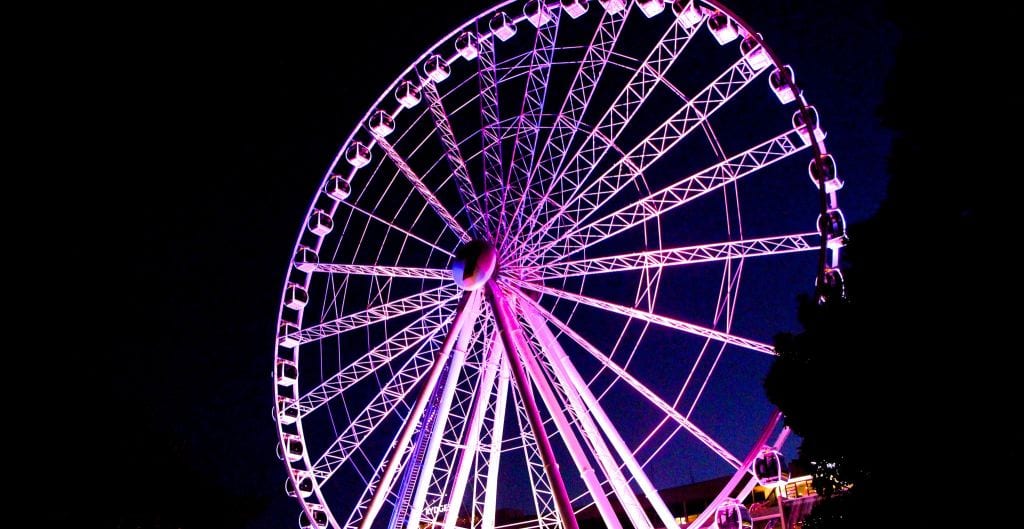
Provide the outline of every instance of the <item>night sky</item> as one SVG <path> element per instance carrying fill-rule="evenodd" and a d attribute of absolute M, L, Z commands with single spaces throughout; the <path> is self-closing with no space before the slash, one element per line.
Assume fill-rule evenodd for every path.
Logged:
<path fill-rule="evenodd" d="M 61 255 L 88 263 L 79 270 L 62 270 L 46 288 L 70 303 L 44 303 L 46 317 L 71 321 L 66 329 L 43 335 L 67 370 L 44 366 L 40 372 L 61 390 L 38 411 L 30 430 L 40 448 L 53 456 L 36 465 L 28 487 L 45 482 L 68 501 L 43 513 L 53 521 L 94 520 L 99 527 L 115 527 L 119 520 L 141 520 L 142 527 L 214 527 L 276 528 L 294 526 L 297 506 L 283 492 L 284 468 L 275 456 L 270 373 L 277 302 L 296 233 L 310 199 L 341 141 L 375 98 L 424 48 L 487 4 L 426 2 L 346 3 L 343 14 L 306 9 L 251 11 L 215 15 L 198 11 L 165 13 L 142 24 L 82 32 L 86 45 L 70 50 L 65 78 L 80 86 L 66 101 L 76 137 L 90 137 L 90 123 L 113 131 L 86 155 L 101 170 L 60 193 L 74 215 L 63 219 L 61 235 L 53 239 Z M 728 5 L 759 30 L 782 58 L 794 65 L 800 84 L 821 113 L 846 186 L 840 200 L 850 223 L 870 217 L 884 196 L 886 159 L 891 138 L 875 116 L 898 36 L 886 18 L 883 1 L 734 0 Z"/>

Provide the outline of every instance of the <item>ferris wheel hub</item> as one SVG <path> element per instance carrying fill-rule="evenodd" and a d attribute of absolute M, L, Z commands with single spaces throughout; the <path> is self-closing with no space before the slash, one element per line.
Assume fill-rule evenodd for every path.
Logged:
<path fill-rule="evenodd" d="M 456 252 L 452 267 L 452 271 L 455 282 L 462 288 L 468 291 L 477 290 L 484 286 L 494 273 L 497 263 L 497 252 L 489 242 L 482 240 L 473 240 L 461 246 Z"/>

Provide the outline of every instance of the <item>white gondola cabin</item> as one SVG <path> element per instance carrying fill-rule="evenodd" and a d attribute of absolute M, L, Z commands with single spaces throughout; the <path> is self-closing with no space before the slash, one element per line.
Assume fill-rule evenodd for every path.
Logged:
<path fill-rule="evenodd" d="M 523 12 L 529 22 L 533 25 L 538 28 L 544 25 L 550 21 L 552 17 L 551 11 L 544 2 L 537 0 L 529 0 L 524 6 Z"/>
<path fill-rule="evenodd" d="M 640 9 L 648 18 L 652 18 L 663 12 L 665 8 L 665 0 L 637 0 L 637 3 Z"/>
<path fill-rule="evenodd" d="M 609 14 L 615 14 L 625 9 L 626 5 L 625 0 L 599 0 L 599 2 Z"/>
<path fill-rule="evenodd" d="M 731 500 L 727 500 L 717 508 L 715 516 L 715 526 L 719 529 L 751 529 L 753 525 L 749 511 L 745 506 L 738 502 Z"/>
<path fill-rule="evenodd" d="M 517 29 L 511 18 L 505 12 L 498 12 L 489 20 L 489 27 L 495 36 L 502 41 L 507 41 L 516 34 Z"/>
<path fill-rule="evenodd" d="M 673 4 L 673 12 L 686 29 L 692 29 L 700 23 L 704 16 L 701 8 L 697 5 L 695 1 L 689 0 L 676 0 Z"/>
<path fill-rule="evenodd" d="M 838 177 L 836 163 L 832 155 L 826 154 L 812 159 L 809 165 L 809 173 L 816 186 L 824 185 L 826 193 L 832 193 L 842 188 L 843 182 Z"/>
<path fill-rule="evenodd" d="M 792 122 L 794 127 L 803 140 L 805 145 L 810 145 L 812 142 L 812 133 L 815 142 L 824 140 L 825 135 L 819 124 L 818 114 L 814 106 L 810 106 L 805 110 L 808 117 L 805 121 L 804 110 L 797 110 L 792 117 Z M 809 123 L 804 122 L 809 120 Z"/>
<path fill-rule="evenodd" d="M 308 223 L 308 229 L 317 236 L 326 236 L 333 228 L 333 221 L 330 215 L 325 211 L 321 209 L 314 209 L 310 216 Z"/>
<path fill-rule="evenodd" d="M 276 416 L 279 423 L 286 425 L 294 424 L 298 418 L 299 411 L 297 407 L 293 405 L 295 400 L 288 397 L 282 396 L 279 395 L 276 400 Z"/>
<path fill-rule="evenodd" d="M 394 121 L 390 114 L 382 110 L 378 110 L 372 114 L 368 121 L 368 125 L 371 132 L 378 137 L 385 137 L 392 133 L 395 130 Z"/>
<path fill-rule="evenodd" d="M 841 300 L 845 297 L 845 281 L 840 269 L 830 267 L 825 270 L 820 281 L 816 280 L 817 291 L 819 301 L 824 303 Z"/>
<path fill-rule="evenodd" d="M 768 53 L 753 35 L 749 35 L 742 40 L 740 46 L 741 52 L 746 60 L 747 64 L 755 71 L 759 71 L 769 66 L 772 62 Z"/>
<path fill-rule="evenodd" d="M 587 12 L 589 8 L 589 0 L 561 0 L 562 10 L 574 19 L 578 18 Z"/>
<path fill-rule="evenodd" d="M 739 35 L 739 29 L 736 23 L 724 13 L 720 12 L 716 12 L 708 19 L 708 28 L 716 40 L 721 45 L 725 45 L 735 40 Z"/>
<path fill-rule="evenodd" d="M 414 107 L 420 102 L 421 98 L 418 87 L 410 81 L 406 80 L 400 83 L 396 89 L 395 96 L 399 103 L 405 108 L 410 109 Z"/>
<path fill-rule="evenodd" d="M 819 216 L 818 223 L 821 235 L 826 238 L 826 243 L 829 248 L 839 248 L 845 246 L 847 240 L 845 219 L 841 211 L 837 208 L 828 210 L 825 214 Z"/>
<path fill-rule="evenodd" d="M 287 495 L 291 497 L 306 498 L 310 497 L 313 492 L 313 482 L 308 473 L 299 471 L 295 473 L 294 480 L 286 478 L 285 487 Z"/>
<path fill-rule="evenodd" d="M 360 168 L 369 164 L 371 160 L 371 154 L 369 148 L 361 142 L 353 141 L 346 150 L 345 157 L 349 164 L 356 168 Z"/>
<path fill-rule="evenodd" d="M 293 260 L 295 268 L 303 272 L 312 272 L 318 263 L 318 255 L 314 250 L 308 247 L 300 245 L 297 249 Z"/>
<path fill-rule="evenodd" d="M 776 68 L 769 76 L 769 83 L 771 88 L 781 103 L 786 104 L 793 102 L 797 95 L 794 83 L 795 79 L 793 71 L 790 66 L 786 65 L 780 68 Z"/>
<path fill-rule="evenodd" d="M 479 53 L 479 45 L 477 35 L 472 32 L 464 32 L 457 37 L 455 43 L 456 49 L 460 56 L 467 60 L 472 60 L 477 58 Z"/>
<path fill-rule="evenodd" d="M 297 366 L 294 361 L 278 358 L 275 365 L 275 376 L 278 384 L 282 386 L 291 386 L 295 384 L 298 375 L 297 370 Z"/>
<path fill-rule="evenodd" d="M 311 529 L 315 528 L 320 529 L 325 529 L 328 525 L 328 518 L 326 512 L 321 508 L 317 506 L 310 506 L 309 508 L 313 518 L 312 524 L 304 511 L 300 513 L 299 524 L 302 529 Z"/>
<path fill-rule="evenodd" d="M 287 321 L 281 321 L 278 332 L 279 336 L 279 345 L 288 348 L 293 348 L 299 345 L 297 338 L 295 336 L 299 329 L 294 323 Z"/>
<path fill-rule="evenodd" d="M 338 201 L 342 201 L 348 198 L 351 193 L 351 184 L 340 175 L 335 174 L 328 179 L 325 190 L 330 197 Z"/>
<path fill-rule="evenodd" d="M 304 445 L 300 436 L 284 433 L 282 435 L 285 458 L 290 462 L 295 462 L 302 459 L 304 452 Z"/>
<path fill-rule="evenodd" d="M 426 59 L 423 65 L 423 73 L 436 83 L 440 83 L 450 76 L 450 67 L 440 55 L 433 54 Z"/>
<path fill-rule="evenodd" d="M 754 474 L 761 486 L 768 487 L 781 483 L 787 482 L 790 476 L 784 456 L 779 452 L 771 448 L 766 448 L 757 455 L 754 462 Z"/>
<path fill-rule="evenodd" d="M 294 283 L 287 284 L 285 291 L 284 302 L 287 307 L 294 310 L 302 310 L 308 302 L 308 293 L 301 285 Z"/>

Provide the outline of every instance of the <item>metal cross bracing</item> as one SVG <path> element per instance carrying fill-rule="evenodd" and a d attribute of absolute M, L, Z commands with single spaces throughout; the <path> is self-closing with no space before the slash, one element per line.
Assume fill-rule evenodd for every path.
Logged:
<path fill-rule="evenodd" d="M 570 301 L 580 303 L 627 317 L 649 322 L 678 330 L 690 334 L 715 340 L 765 354 L 774 355 L 774 347 L 754 340 L 736 336 L 726 333 L 666 316 L 633 308 L 535 283 L 530 283 L 512 278 L 506 278 L 507 282 L 533 292 L 550 295 Z"/>
<path fill-rule="evenodd" d="M 512 269 L 511 273 L 530 281 L 537 281 L 570 277 L 648 269 L 719 261 L 817 250 L 820 236 L 815 232 L 681 247 L 567 261 L 559 260 L 532 268 Z"/>
<path fill-rule="evenodd" d="M 557 114 L 548 138 L 539 152 L 534 166 L 527 177 L 524 187 L 526 191 L 517 205 L 512 216 L 516 223 L 512 230 L 508 230 L 499 247 L 507 248 L 509 235 L 523 229 L 524 224 L 522 215 L 528 200 L 536 203 L 531 206 L 536 210 L 548 210 L 550 197 L 545 193 L 539 201 L 529 197 L 529 191 L 533 189 L 533 178 L 537 179 L 537 188 L 545 189 L 554 183 L 555 172 L 570 145 L 575 134 L 581 125 L 583 115 L 611 56 L 614 47 L 623 27 L 627 11 L 614 14 L 604 13 L 593 38 L 583 57 L 580 61 L 580 66 Z"/>
<path fill-rule="evenodd" d="M 434 307 L 451 301 L 460 295 L 460 290 L 455 284 L 446 284 L 426 291 L 383 303 L 358 312 L 347 314 L 333 320 L 308 327 L 289 335 L 302 344 L 330 337 L 396 317 L 416 312 L 425 309 Z"/>
<path fill-rule="evenodd" d="M 650 194 L 645 197 L 589 223 L 582 223 L 589 214 L 580 219 L 576 226 L 545 247 L 554 257 L 551 261 L 558 262 L 608 237 L 618 234 L 718 189 L 782 160 L 806 148 L 807 144 L 800 141 L 796 131 L 790 130 L 692 175 L 678 179 L 665 189 Z M 599 206 L 595 205 L 591 210 L 596 210 Z"/>
<path fill-rule="evenodd" d="M 529 178 L 537 145 L 541 119 L 543 114 L 551 66 L 554 54 L 560 19 L 560 11 L 553 11 L 551 20 L 537 29 L 533 47 L 530 57 L 530 67 L 527 77 L 511 152 L 511 157 L 502 189 L 498 234 L 502 234 L 510 232 L 513 224 L 514 204 L 530 200 L 525 190 L 529 188 Z"/>
<path fill-rule="evenodd" d="M 674 22 L 646 58 L 573 155 L 566 161 L 567 147 L 572 144 L 580 118 L 567 122 L 563 120 L 563 126 L 572 131 L 566 135 L 551 135 L 560 142 L 552 145 L 550 153 L 539 160 L 538 170 L 542 176 L 540 180 L 545 196 L 560 206 L 567 204 L 574 197 L 590 173 L 604 157 L 621 133 L 653 91 L 665 73 L 686 48 L 694 31 Z M 524 226 L 529 235 L 526 240 L 532 241 L 539 235 L 550 229 L 558 230 L 559 210 L 539 209 L 528 218 Z M 589 88 L 591 94 L 600 78 L 595 76 L 594 82 Z M 582 115 L 582 109 L 577 109 L 577 113 Z"/>
<path fill-rule="evenodd" d="M 490 196 L 491 191 L 499 193 L 504 184 L 502 179 L 503 169 L 501 131 L 499 127 L 500 115 L 498 103 L 497 84 L 495 69 L 494 44 L 495 38 L 481 40 L 479 53 L 477 58 L 478 68 L 479 97 L 481 124 L 480 130 L 483 158 L 483 199 L 486 226 L 493 226 L 493 230 L 497 230 L 501 216 L 501 207 L 500 198 Z"/>
<path fill-rule="evenodd" d="M 454 315 L 452 310 L 442 305 L 428 310 L 419 318 L 374 347 L 369 351 L 346 366 L 314 388 L 304 394 L 292 405 L 298 409 L 298 417 L 303 417 L 338 396 L 382 367 L 390 363 L 415 347 L 414 356 L 429 356 L 439 341 L 436 337 L 440 331 L 450 323 Z"/>
<path fill-rule="evenodd" d="M 694 96 L 661 125 L 649 134 L 611 167 L 563 204 L 561 210 L 534 232 L 541 240 L 536 243 L 536 249 L 530 253 L 531 263 L 561 242 L 563 238 L 544 241 L 544 236 L 556 219 L 563 216 L 566 222 L 576 227 L 602 206 L 613 196 L 639 176 L 674 146 L 707 120 L 710 115 L 720 108 L 745 87 L 761 72 L 750 67 L 745 59 L 740 59 Z"/>

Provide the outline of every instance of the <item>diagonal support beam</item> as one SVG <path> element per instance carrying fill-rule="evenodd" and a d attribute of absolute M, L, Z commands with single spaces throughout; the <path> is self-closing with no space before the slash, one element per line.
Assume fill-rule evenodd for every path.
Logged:
<path fill-rule="evenodd" d="M 526 410 L 531 430 L 533 431 L 544 465 L 544 469 L 554 495 L 557 510 L 564 529 L 579 529 L 567 490 L 559 472 L 558 465 L 538 407 L 533 395 L 523 366 L 519 359 L 521 355 L 528 354 L 523 332 L 513 314 L 506 298 L 499 285 L 492 280 L 486 284 L 487 292 L 491 307 L 495 314 L 511 373 Z"/>
<path fill-rule="evenodd" d="M 471 237 L 455 218 L 444 206 L 436 196 L 388 141 L 381 137 L 377 137 L 377 143 L 392 162 L 433 210 L 456 235 L 464 242 L 471 241 Z"/>
<path fill-rule="evenodd" d="M 594 35 L 557 115 L 551 131 L 538 157 L 530 178 L 537 177 L 537 188 L 546 189 L 554 185 L 555 176 L 580 126 L 583 115 L 604 72 L 625 22 L 629 9 L 614 13 L 604 12 Z M 548 202 L 552 199 L 546 194 L 534 206 L 534 212 L 549 210 Z M 513 217 L 518 218 L 524 205 L 522 200 Z M 532 223 L 533 213 L 527 220 Z"/>
<path fill-rule="evenodd" d="M 602 437 L 603 432 L 647 498 L 664 527 L 673 527 L 674 519 L 664 502 L 627 445 L 548 327 L 543 318 L 530 304 L 526 303 L 522 312 L 533 333 L 541 342 L 541 350 L 555 375 L 561 382 L 575 416 L 591 443 L 605 473 L 633 523 L 634 528 L 651 526 L 634 494 Z"/>
<path fill-rule="evenodd" d="M 566 152 L 582 118 L 582 114 L 566 126 L 573 129 L 560 152 L 553 152 L 550 161 L 542 157 L 544 164 L 540 167 L 543 181 L 547 181 L 544 198 L 551 197 L 556 204 L 565 205 L 575 198 L 587 178 L 604 157 L 626 126 L 630 122 L 661 80 L 666 72 L 686 48 L 698 26 L 687 28 L 678 20 L 673 22 L 603 115 L 572 156 L 566 158 Z M 558 234 L 562 220 L 560 207 L 552 209 L 543 204 L 543 208 L 532 213 L 525 227 L 530 233 L 529 239 L 543 237 L 552 228 Z"/>
<path fill-rule="evenodd" d="M 502 214 L 499 224 L 498 236 L 502 238 L 499 247 L 503 248 L 508 239 L 507 235 L 513 231 L 513 215 L 521 209 L 515 206 L 515 212 L 509 211 L 506 202 L 520 203 L 529 197 L 527 191 L 530 187 L 533 163 L 550 76 L 551 67 L 559 25 L 561 10 L 551 11 L 551 19 L 537 30 L 531 55 L 531 61 L 512 147 L 512 154 L 505 185 L 502 192 Z"/>
<path fill-rule="evenodd" d="M 459 146 L 459 142 L 453 131 L 450 120 L 434 83 L 425 83 L 423 91 L 426 97 L 433 122 L 440 138 L 462 202 L 470 219 L 470 231 L 480 235 L 489 235 L 485 214 L 481 208 L 477 193 L 472 182 L 464 159 Z"/>
<path fill-rule="evenodd" d="M 496 230 L 501 216 L 500 207 L 500 198 L 492 197 L 492 193 L 500 193 L 504 185 L 502 178 L 503 174 L 502 145 L 498 99 L 494 42 L 496 38 L 480 39 L 477 62 L 478 68 L 478 80 L 480 95 L 481 136 L 483 159 L 483 198 L 484 217 L 490 232 Z"/>
<path fill-rule="evenodd" d="M 404 452 L 409 444 L 447 361 L 458 337 L 467 325 L 472 328 L 471 316 L 475 317 L 480 298 L 474 292 L 466 291 L 461 300 L 447 337 L 443 343 L 435 361 L 428 374 L 423 388 L 413 407 L 406 418 L 403 426 L 391 449 L 392 454 L 379 481 L 383 485 L 392 483 L 398 471 L 401 457 L 396 457 Z M 377 486 L 364 515 L 357 529 L 369 529 L 381 509 L 389 487 L 385 486 Z"/>
<path fill-rule="evenodd" d="M 742 57 L 697 94 L 607 170 L 579 192 L 537 231 L 542 235 L 560 218 L 563 225 L 576 226 L 604 205 L 621 190 L 632 182 L 671 149 L 697 128 L 703 125 L 710 116 L 728 102 L 761 73 L 752 69 Z M 565 238 L 556 236 L 556 240 L 541 245 L 533 253 L 535 259 Z"/>

